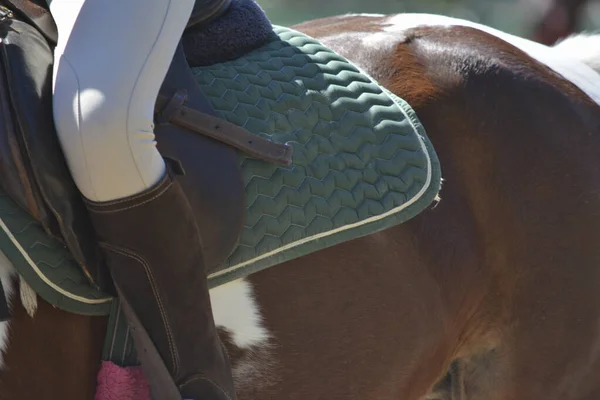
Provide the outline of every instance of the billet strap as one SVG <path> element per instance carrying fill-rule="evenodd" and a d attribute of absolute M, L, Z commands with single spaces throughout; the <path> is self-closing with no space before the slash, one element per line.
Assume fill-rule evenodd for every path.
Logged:
<path fill-rule="evenodd" d="M 109 361 L 121 367 L 140 366 L 128 321 L 123 312 L 121 303 L 119 298 L 115 297 L 112 301 L 107 323 L 106 334 L 103 348 L 102 357 L 102 361 Z"/>
<path fill-rule="evenodd" d="M 155 108 L 157 123 L 172 123 L 222 142 L 246 153 L 251 156 L 262 160 L 280 165 L 289 166 L 292 162 L 293 148 L 288 144 L 280 144 L 255 135 L 236 125 L 222 119 L 189 107 L 185 106 L 187 96 L 185 90 L 179 89 L 170 97 L 163 94 L 158 95 Z"/>

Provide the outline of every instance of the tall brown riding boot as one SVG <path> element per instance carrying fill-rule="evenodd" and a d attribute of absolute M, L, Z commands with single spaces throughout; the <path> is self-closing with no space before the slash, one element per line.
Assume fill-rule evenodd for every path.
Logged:
<path fill-rule="evenodd" d="M 160 182 L 145 192 L 120 200 L 99 203 L 87 201 L 88 208 L 116 286 L 143 326 L 164 364 L 177 389 L 179 399 L 208 400 L 232 400 L 236 398 L 233 385 L 229 360 L 217 334 L 213 319 L 199 233 L 192 210 L 177 180 L 168 171 Z M 147 373 L 153 393 L 153 400 L 175 400 L 173 395 L 156 395 L 157 391 L 165 393 Z M 151 369 L 157 366 L 145 364 L 141 353 L 142 366 Z"/>

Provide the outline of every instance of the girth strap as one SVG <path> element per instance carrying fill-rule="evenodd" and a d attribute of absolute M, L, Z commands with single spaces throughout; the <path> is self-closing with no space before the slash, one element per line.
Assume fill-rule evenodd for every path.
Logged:
<path fill-rule="evenodd" d="M 151 389 L 152 400 L 180 400 L 181 396 L 178 388 L 170 374 L 152 340 L 127 299 L 124 295 L 117 283 L 115 284 L 122 310 L 128 319 L 130 332 L 134 338 L 137 354 L 141 362 L 142 369 Z"/>

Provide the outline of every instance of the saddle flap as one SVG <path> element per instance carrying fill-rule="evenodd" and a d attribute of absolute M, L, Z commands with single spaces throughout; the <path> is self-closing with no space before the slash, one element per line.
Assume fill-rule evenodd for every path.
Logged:
<path fill-rule="evenodd" d="M 2 44 L 0 48 L 0 67 L 2 74 L 0 93 L 0 102 L 2 109 L 2 123 L 0 127 L 0 165 L 2 166 L 0 182 L 9 195 L 50 231 L 56 226 L 43 204 L 40 193 L 32 178 L 33 174 L 27 155 L 28 142 L 23 135 L 23 122 L 27 123 L 28 113 L 37 113 L 41 101 L 43 88 L 39 86 L 40 81 L 39 77 L 45 73 L 45 69 L 52 66 L 52 58 L 48 60 L 43 52 L 38 54 L 37 31 L 25 23 L 15 20 L 5 20 L 2 24 Z M 36 60 L 32 63 L 31 57 L 35 54 Z"/>
<path fill-rule="evenodd" d="M 203 242 L 204 258 L 209 271 L 221 264 L 233 250 L 237 243 L 243 226 L 245 211 L 245 190 L 241 177 L 237 155 L 235 149 L 216 140 L 170 123 L 161 123 L 158 119 L 155 129 L 158 149 L 163 156 L 180 161 L 186 173 L 178 178 L 194 211 Z M 214 116 L 218 116 L 210 102 L 202 93 L 193 76 L 180 43 L 161 87 L 160 93 L 170 97 L 181 89 L 185 89 L 187 96 L 185 100 L 185 106 Z"/>
<path fill-rule="evenodd" d="M 50 43 L 54 46 L 56 45 L 58 38 L 58 30 L 55 22 L 49 10 L 45 0 L 4 0 L 4 2 L 12 11 L 16 13 L 27 22 L 38 29 Z"/>
<path fill-rule="evenodd" d="M 47 41 L 39 31 L 25 21 L 14 19 L 5 19 L 0 25 L 2 41 L 0 47 L 2 74 L 1 90 L 2 120 L 0 135 L 0 182 L 11 197 L 43 225 L 47 232 L 65 243 L 92 283 L 109 288 L 110 284 L 102 262 L 101 254 L 95 242 L 95 235 L 84 204 L 67 166 L 54 125 L 52 106 L 52 87 L 53 53 Z"/>

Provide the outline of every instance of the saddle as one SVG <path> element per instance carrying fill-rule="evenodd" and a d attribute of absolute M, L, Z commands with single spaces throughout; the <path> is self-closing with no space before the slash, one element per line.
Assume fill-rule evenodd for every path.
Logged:
<path fill-rule="evenodd" d="M 52 109 L 52 85 L 53 47 L 57 37 L 56 26 L 42 0 L 2 0 L 6 6 L 0 8 L 1 35 L 3 44 L 0 48 L 0 105 L 3 118 L 0 127 L 0 184 L 10 197 L 38 221 L 49 235 L 63 242 L 92 284 L 101 290 L 114 293 L 110 277 L 95 238 L 95 234 L 81 196 L 71 177 L 54 128 Z M 239 170 L 236 149 L 275 163 L 288 164 L 292 161 L 289 147 L 256 137 L 243 129 L 219 118 L 210 103 L 197 86 L 180 42 L 156 102 L 156 123 L 155 132 L 159 151 L 177 167 L 181 183 L 198 221 L 208 272 L 224 261 L 236 246 L 243 225 L 245 209 L 244 189 Z M 229 5 L 232 0 L 198 0 L 186 29 L 196 28 L 219 16 Z M 176 129 L 176 124 L 187 129 Z"/>

